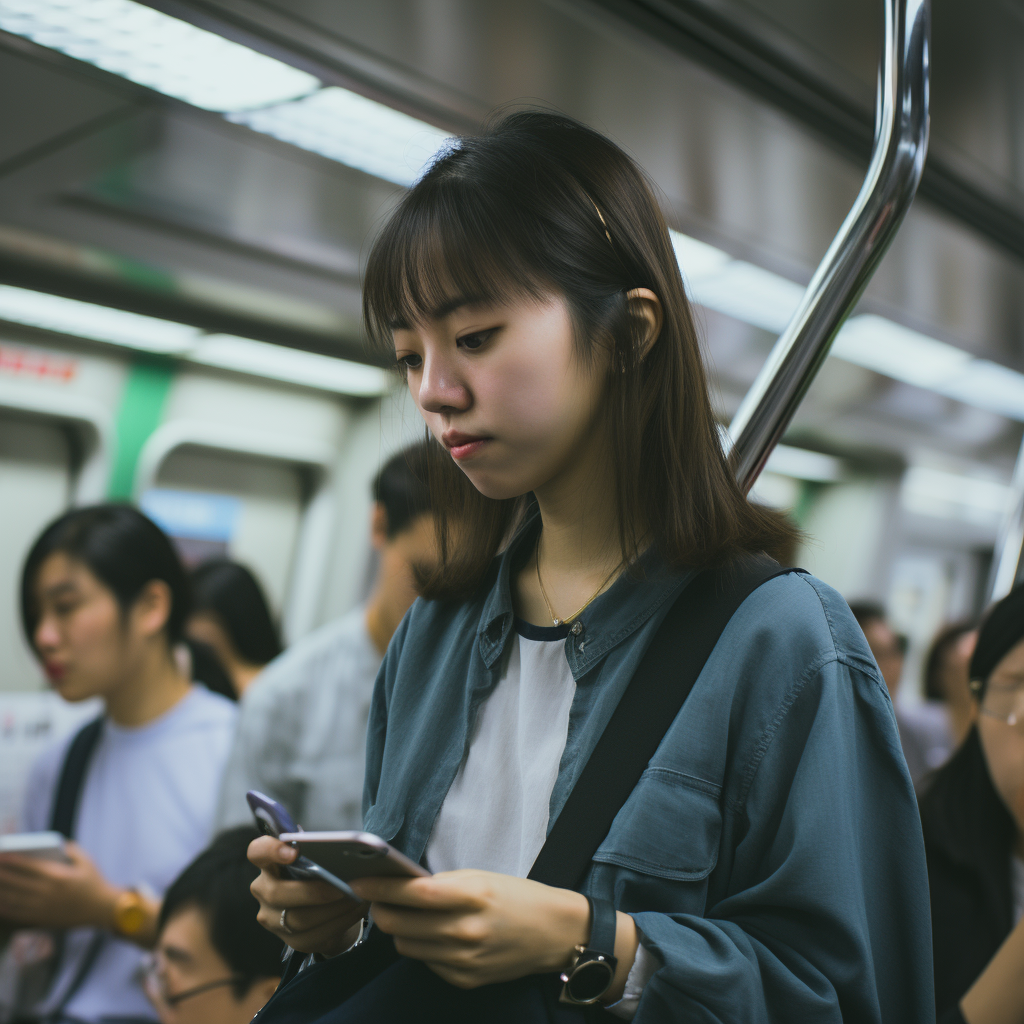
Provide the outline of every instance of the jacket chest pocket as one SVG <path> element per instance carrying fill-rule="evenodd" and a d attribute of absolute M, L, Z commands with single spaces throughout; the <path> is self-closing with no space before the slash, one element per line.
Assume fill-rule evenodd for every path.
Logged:
<path fill-rule="evenodd" d="M 614 821 L 608 835 L 595 854 L 587 891 L 613 898 L 617 908 L 630 911 L 651 910 L 702 915 L 705 909 L 708 879 L 717 862 L 722 833 L 722 818 L 719 787 L 668 768 L 648 767 Z"/>

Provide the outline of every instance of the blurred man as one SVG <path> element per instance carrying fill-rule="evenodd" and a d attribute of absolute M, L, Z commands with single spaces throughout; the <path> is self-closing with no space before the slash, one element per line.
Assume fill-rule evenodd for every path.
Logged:
<path fill-rule="evenodd" d="M 269 664 L 250 686 L 241 701 L 237 734 L 223 779 L 217 819 L 220 828 L 253 821 L 244 793 L 255 788 L 281 801 L 304 828 L 311 830 L 359 829 L 360 825 L 366 727 L 373 684 L 389 641 L 416 596 L 414 567 L 431 565 L 437 557 L 426 483 L 426 444 L 420 442 L 388 460 L 373 483 L 372 543 L 379 555 L 379 571 L 367 604 L 310 634 Z"/>
<path fill-rule="evenodd" d="M 281 941 L 257 923 L 258 904 L 248 888 L 258 873 L 245 857 L 249 843 L 259 834 L 254 827 L 242 827 L 222 834 L 182 872 L 167 891 L 160 913 L 157 942 L 145 980 L 146 991 L 163 1024 L 247 1024 L 273 994 L 279 982 L 283 966 Z"/>
<path fill-rule="evenodd" d="M 897 697 L 903 669 L 906 641 L 888 625 L 884 610 L 880 605 L 869 602 L 851 603 L 851 609 L 864 633 L 890 694 L 896 717 L 901 744 L 910 774 L 915 786 L 925 775 L 945 762 L 951 751 L 951 738 L 946 719 L 941 710 L 925 705 L 909 709 L 901 705 Z"/>

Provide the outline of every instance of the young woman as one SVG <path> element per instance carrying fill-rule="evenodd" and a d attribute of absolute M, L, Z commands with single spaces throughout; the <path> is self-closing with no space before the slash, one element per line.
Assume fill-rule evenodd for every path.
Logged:
<path fill-rule="evenodd" d="M 936 774 L 921 801 L 931 892 L 937 1010 L 941 1024 L 1010 1024 L 1024 1020 L 1024 726 L 1024 587 L 1018 587 L 992 609 L 982 626 L 970 664 L 970 680 L 975 699 L 974 724 L 956 755 Z"/>
<path fill-rule="evenodd" d="M 129 506 L 107 505 L 73 510 L 49 525 L 32 547 L 23 569 L 21 593 L 24 630 L 56 691 L 66 700 L 103 699 L 102 725 L 81 774 L 66 863 L 0 854 L 0 918 L 20 925 L 65 931 L 53 982 L 36 1014 L 51 1022 L 155 1020 L 138 978 L 144 947 L 154 941 L 160 894 L 210 838 L 218 781 L 232 737 L 235 705 L 182 676 L 173 654 L 188 611 L 186 575 L 168 538 L 147 518 Z M 43 754 L 30 776 L 25 802 L 24 830 L 35 831 L 52 828 L 57 791 L 72 744 L 70 738 Z"/>
<path fill-rule="evenodd" d="M 281 653 L 282 648 L 268 603 L 260 583 L 247 567 L 227 559 L 213 559 L 196 566 L 191 575 L 192 611 L 184 630 L 191 641 L 205 644 L 212 650 L 232 683 L 236 697 L 240 697 L 264 667 Z"/>
<path fill-rule="evenodd" d="M 665 223 L 640 169 L 609 140 L 564 116 L 524 111 L 452 146 L 404 199 L 370 253 L 363 300 L 370 334 L 391 347 L 432 437 L 441 562 L 390 644 L 376 687 L 368 734 L 365 826 L 431 870 L 430 879 L 365 879 L 353 887 L 372 907 L 372 925 L 447 987 L 371 983 L 324 1020 L 385 1020 L 367 992 L 389 1000 L 390 1020 L 457 1019 L 437 1004 L 459 990 L 576 970 L 577 949 L 592 940 L 590 898 L 616 968 L 599 1001 L 621 1018 L 642 1022 L 700 1020 L 931 1021 L 933 1014 L 925 864 L 916 808 L 885 686 L 845 601 L 807 575 L 779 576 L 755 591 L 734 615 L 691 693 L 595 855 L 579 893 L 525 877 L 641 659 L 674 601 L 701 568 L 774 547 L 789 538 L 779 519 L 740 495 L 720 447 L 694 325 Z M 345 962 L 364 911 L 323 888 L 278 876 L 295 852 L 267 837 L 253 844 L 261 921 L 296 949 Z M 262 1012 L 270 1022 L 292 992 L 310 988 L 300 973 Z M 498 1001 L 476 1019 L 499 1020 Z"/>

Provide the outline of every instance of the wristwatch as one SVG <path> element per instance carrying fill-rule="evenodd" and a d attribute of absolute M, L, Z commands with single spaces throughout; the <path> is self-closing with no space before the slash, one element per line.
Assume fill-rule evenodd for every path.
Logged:
<path fill-rule="evenodd" d="M 134 889 L 126 889 L 117 896 L 114 905 L 114 930 L 121 935 L 130 938 L 139 934 L 147 924 L 148 914 L 145 900 L 141 893 Z"/>
<path fill-rule="evenodd" d="M 616 911 L 609 901 L 589 897 L 591 928 L 588 946 L 575 946 L 575 957 L 570 967 L 560 975 L 563 986 L 559 1002 L 580 1005 L 589 1005 L 597 1002 L 610 988 L 616 972 L 617 960 L 614 955 L 616 924 Z"/>

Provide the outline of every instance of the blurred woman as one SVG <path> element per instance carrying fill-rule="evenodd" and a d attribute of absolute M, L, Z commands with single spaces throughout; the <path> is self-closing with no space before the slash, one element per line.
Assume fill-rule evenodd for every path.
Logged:
<path fill-rule="evenodd" d="M 241 695 L 266 664 L 282 652 L 281 644 L 264 592 L 252 572 L 241 564 L 225 559 L 214 559 L 201 564 L 192 572 L 193 609 L 186 625 L 186 633 L 190 639 L 204 643 L 213 649 L 232 683 L 237 695 Z"/>
<path fill-rule="evenodd" d="M 976 705 L 969 686 L 969 666 L 977 639 L 977 630 L 971 622 L 958 622 L 946 626 L 935 636 L 926 658 L 924 677 L 924 695 L 928 702 L 941 702 L 947 714 L 953 750 L 959 746 L 971 728 L 976 714 Z"/>
<path fill-rule="evenodd" d="M 970 680 L 976 706 L 976 720 L 959 751 L 935 776 L 921 802 L 931 895 L 937 1013 L 940 1024 L 1007 1024 L 1024 1020 L 1024 862 L 1024 587 L 1019 587 L 994 607 L 982 626 L 970 665 Z"/>
<path fill-rule="evenodd" d="M 154 941 L 161 893 L 210 838 L 217 787 L 232 736 L 236 708 L 226 699 L 190 682 L 173 657 L 188 612 L 187 577 L 168 538 L 145 515 L 126 505 L 103 505 L 71 511 L 49 525 L 31 548 L 21 576 L 21 608 L 25 633 L 56 692 L 72 703 L 98 697 L 103 701 L 103 717 L 44 753 L 32 770 L 26 794 L 23 827 L 28 832 L 60 827 L 75 839 L 66 845 L 67 863 L 10 855 L 0 855 L 0 918 L 26 926 L 64 930 L 61 953 L 49 991 L 34 1013 L 50 1022 L 149 1021 L 156 1018 L 138 979 L 143 947 Z"/>

